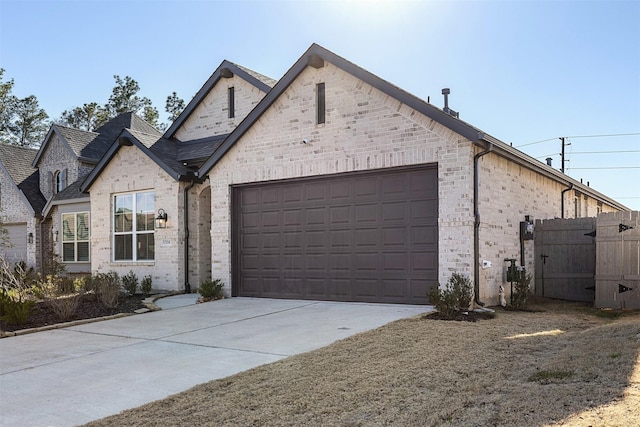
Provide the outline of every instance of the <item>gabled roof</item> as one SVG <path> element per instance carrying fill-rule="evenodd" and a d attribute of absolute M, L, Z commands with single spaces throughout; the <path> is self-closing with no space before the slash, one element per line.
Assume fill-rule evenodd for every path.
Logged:
<path fill-rule="evenodd" d="M 108 122 L 104 125 L 92 131 L 87 131 L 68 127 L 56 124 L 52 125 L 32 165 L 37 166 L 38 163 L 54 133 L 58 136 L 63 143 L 67 145 L 70 150 L 79 160 L 90 163 L 96 164 L 108 149 L 124 128 L 127 128 L 160 135 L 160 132 L 153 127 L 134 113 L 128 112 L 119 115 Z"/>
<path fill-rule="evenodd" d="M 227 135 L 220 135 L 195 141 L 184 143 L 171 139 L 160 138 L 157 134 L 150 134 L 126 128 L 118 137 L 89 175 L 85 178 L 79 188 L 81 192 L 86 192 L 122 146 L 130 146 L 134 145 L 167 173 L 178 181 L 201 181 L 195 176 L 194 172 L 219 146 Z"/>
<path fill-rule="evenodd" d="M 40 214 L 46 202 L 39 189 L 39 171 L 31 165 L 38 151 L 33 149 L 5 144 L 0 143 L 0 162 L 7 171 L 17 188 L 24 194 L 26 201 L 31 207 L 35 213 Z"/>
<path fill-rule="evenodd" d="M 505 143 L 485 133 L 479 129 L 445 112 L 441 109 L 409 93 L 320 46 L 313 43 L 310 48 L 306 51 L 246 117 L 231 133 L 228 137 L 204 163 L 195 174 L 200 177 L 204 177 L 282 94 L 308 66 L 319 68 L 323 67 L 326 61 L 359 79 L 462 136 L 482 148 L 490 148 L 495 153 L 567 186 L 571 185 L 582 192 L 604 201 L 622 210 L 629 210 L 625 206 L 512 147 Z"/>
<path fill-rule="evenodd" d="M 259 73 L 238 65 L 226 60 L 224 60 L 200 89 L 178 117 L 166 131 L 163 136 L 164 138 L 171 139 L 182 125 L 190 116 L 196 108 L 221 79 L 231 77 L 235 75 L 243 79 L 265 93 L 270 91 L 276 81 Z"/>

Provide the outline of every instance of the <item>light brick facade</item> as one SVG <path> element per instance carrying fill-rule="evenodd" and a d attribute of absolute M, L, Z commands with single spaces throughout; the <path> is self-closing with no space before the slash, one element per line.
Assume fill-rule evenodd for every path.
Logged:
<path fill-rule="evenodd" d="M 183 266 L 184 242 L 182 210 L 177 196 L 181 185 L 136 147 L 122 147 L 90 188 L 91 204 L 91 221 L 92 235 L 91 242 L 92 272 L 97 273 L 106 273 L 114 270 L 121 275 L 127 274 L 132 269 L 140 280 L 147 275 L 151 275 L 154 289 L 179 289 L 183 279 Z M 168 214 L 168 228 L 155 231 L 155 261 L 114 261 L 112 252 L 113 230 L 114 195 L 142 191 L 155 191 L 155 212 L 162 207 Z"/>
<path fill-rule="evenodd" d="M 23 261 L 30 267 L 35 267 L 37 258 L 37 220 L 32 209 L 23 193 L 17 188 L 8 172 L 4 168 L 0 166 L 0 219 L 3 225 L 8 228 L 24 230 L 18 238 L 24 238 L 26 241 L 28 233 L 33 233 L 34 238 L 34 242 L 30 244 L 26 243 L 26 252 Z M 0 257 L 3 251 L 0 247 Z M 11 242 L 13 246 L 18 242 Z"/>
<path fill-rule="evenodd" d="M 194 140 L 222 134 L 230 133 L 256 105 L 265 94 L 257 88 L 238 76 L 221 79 L 200 103 L 185 122 L 181 125 L 175 135 L 181 141 Z M 228 91 L 230 87 L 234 87 L 235 113 L 233 118 L 229 118 L 228 99 Z"/>

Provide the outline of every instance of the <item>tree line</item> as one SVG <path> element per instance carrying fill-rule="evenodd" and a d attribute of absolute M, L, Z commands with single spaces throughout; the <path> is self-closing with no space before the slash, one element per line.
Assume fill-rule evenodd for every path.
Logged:
<path fill-rule="evenodd" d="M 45 110 L 41 108 L 35 95 L 30 95 L 24 98 L 19 98 L 13 94 L 14 79 L 4 81 L 4 74 L 5 70 L 0 68 L 0 142 L 15 145 L 29 147 L 36 147 L 40 145 L 52 123 L 87 131 L 91 131 L 98 128 L 122 113 L 133 112 L 137 114 L 154 127 L 163 130 L 168 127 L 168 123 L 159 123 L 159 111 L 152 104 L 150 98 L 139 96 L 140 88 L 138 82 L 129 76 L 122 77 L 114 75 L 115 85 L 110 96 L 104 105 L 97 102 L 88 102 L 64 111 L 59 118 L 51 120 Z M 184 100 L 178 97 L 175 91 L 166 98 L 165 110 L 169 115 L 169 123 L 173 122 L 186 106 Z"/>

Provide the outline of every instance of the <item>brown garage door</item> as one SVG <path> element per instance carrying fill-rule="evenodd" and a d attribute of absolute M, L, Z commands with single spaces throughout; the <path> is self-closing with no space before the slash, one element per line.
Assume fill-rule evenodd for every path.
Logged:
<path fill-rule="evenodd" d="M 233 187 L 233 295 L 259 297 L 397 303 L 427 303 L 426 294 L 430 286 L 438 282 L 438 229 L 437 166 L 416 168 L 396 168 L 363 173 L 340 174 L 327 177 Z"/>

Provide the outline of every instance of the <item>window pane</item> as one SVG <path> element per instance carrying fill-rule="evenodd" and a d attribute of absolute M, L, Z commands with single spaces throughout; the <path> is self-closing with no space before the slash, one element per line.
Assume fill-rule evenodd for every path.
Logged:
<path fill-rule="evenodd" d="M 63 242 L 68 241 L 75 241 L 75 214 L 63 214 L 62 217 L 63 238 Z"/>
<path fill-rule="evenodd" d="M 75 243 L 63 243 L 63 261 L 67 262 L 71 262 L 75 261 L 74 244 Z"/>
<path fill-rule="evenodd" d="M 132 234 L 126 235 L 118 235 L 114 236 L 114 247 L 115 245 L 114 258 L 116 260 L 132 260 Z"/>
<path fill-rule="evenodd" d="M 137 234 L 137 260 L 153 260 L 155 251 L 154 244 L 154 233 L 145 233 L 143 234 Z"/>
<path fill-rule="evenodd" d="M 81 241 L 85 240 L 89 240 L 89 213 L 78 213 L 77 216 L 77 240 Z"/>
<path fill-rule="evenodd" d="M 136 216 L 136 231 L 150 231 L 154 229 L 154 223 L 155 215 L 152 211 L 151 213 L 138 213 Z"/>
<path fill-rule="evenodd" d="M 89 242 L 80 242 L 78 243 L 77 244 L 77 261 L 89 261 Z"/>
<path fill-rule="evenodd" d="M 133 196 L 129 194 L 130 195 L 120 195 L 115 197 L 114 210 L 114 227 L 116 232 L 124 232 L 132 230 L 132 224 L 133 200 Z"/>

